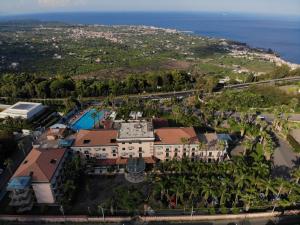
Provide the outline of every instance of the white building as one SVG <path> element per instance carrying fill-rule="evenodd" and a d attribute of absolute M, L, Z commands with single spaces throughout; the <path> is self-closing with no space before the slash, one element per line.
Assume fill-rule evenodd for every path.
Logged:
<path fill-rule="evenodd" d="M 44 106 L 40 103 L 24 102 L 19 102 L 9 107 L 0 113 L 0 118 L 4 118 L 8 117 L 17 118 L 30 119 L 34 117 L 34 116 L 38 114 L 43 110 L 44 110 Z"/>

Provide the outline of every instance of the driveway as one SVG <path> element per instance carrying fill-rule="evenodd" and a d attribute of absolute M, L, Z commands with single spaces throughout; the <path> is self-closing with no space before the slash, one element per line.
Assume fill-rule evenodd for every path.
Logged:
<path fill-rule="evenodd" d="M 275 150 L 273 157 L 273 162 L 274 168 L 273 166 L 272 172 L 273 176 L 280 177 L 289 178 L 289 171 L 294 167 L 299 165 L 300 154 L 293 151 L 293 149 L 287 141 L 277 135 L 275 136 L 278 138 L 279 146 Z"/>

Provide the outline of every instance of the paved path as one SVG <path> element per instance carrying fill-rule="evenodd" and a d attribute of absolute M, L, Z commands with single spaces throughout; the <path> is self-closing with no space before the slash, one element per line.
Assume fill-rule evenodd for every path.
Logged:
<path fill-rule="evenodd" d="M 279 143 L 279 147 L 276 148 L 274 153 L 273 160 L 274 166 L 272 170 L 272 172 L 273 176 L 278 177 L 289 178 L 290 176 L 289 171 L 294 167 L 299 165 L 300 154 L 293 151 L 293 150 L 289 143 L 285 140 L 277 135 L 277 136 Z"/>

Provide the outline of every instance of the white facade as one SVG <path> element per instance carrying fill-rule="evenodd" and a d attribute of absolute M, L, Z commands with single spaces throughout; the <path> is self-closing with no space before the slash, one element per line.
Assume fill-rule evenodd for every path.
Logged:
<path fill-rule="evenodd" d="M 33 182 L 32 187 L 34 191 L 35 197 L 37 201 L 37 203 L 51 204 L 55 203 L 55 200 L 54 195 L 52 191 L 51 184 L 49 183 L 34 183 Z"/>
<path fill-rule="evenodd" d="M 23 102 L 19 102 L 9 107 L 0 113 L 0 118 L 4 118 L 8 117 L 17 118 L 30 119 L 40 112 L 44 109 L 44 106 L 40 103 Z"/>

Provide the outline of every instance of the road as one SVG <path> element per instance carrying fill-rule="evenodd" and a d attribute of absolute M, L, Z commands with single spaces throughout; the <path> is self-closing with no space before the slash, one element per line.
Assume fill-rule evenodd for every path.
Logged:
<path fill-rule="evenodd" d="M 260 219 L 256 219 L 234 220 L 213 221 L 209 221 L 181 222 L 145 222 L 137 221 L 118 223 L 101 223 L 103 225 L 168 225 L 166 224 L 173 225 L 236 225 L 234 224 L 241 225 L 295 225 L 300 225 L 300 216 L 295 216 L 291 217 L 274 218 L 270 219 L 268 218 Z M 33 223 L 29 222 L 8 222 L 4 224 L 7 225 L 32 225 Z M 34 224 L 35 225 L 51 225 L 60 224 L 58 223 L 50 223 L 38 222 L 34 222 Z M 81 223 L 79 224 L 86 225 L 95 225 L 100 223 L 91 223 L 93 222 L 89 223 Z M 71 222 L 67 222 L 65 223 L 59 223 L 62 224 L 71 225 L 76 225 L 76 223 Z M 0 224 L 2 224 L 1 221 Z"/>
<path fill-rule="evenodd" d="M 278 141 L 279 146 L 275 149 L 273 157 L 273 162 L 272 175 L 276 177 L 290 178 L 290 173 L 289 173 L 292 168 L 299 165 L 300 154 L 295 152 L 294 151 L 291 145 L 284 139 L 277 134 L 275 134 Z M 300 114 L 290 114 L 289 116 L 289 120 L 294 121 L 300 121 Z M 263 114 L 263 115 L 268 123 L 272 123 L 275 117 L 271 114 Z"/>

